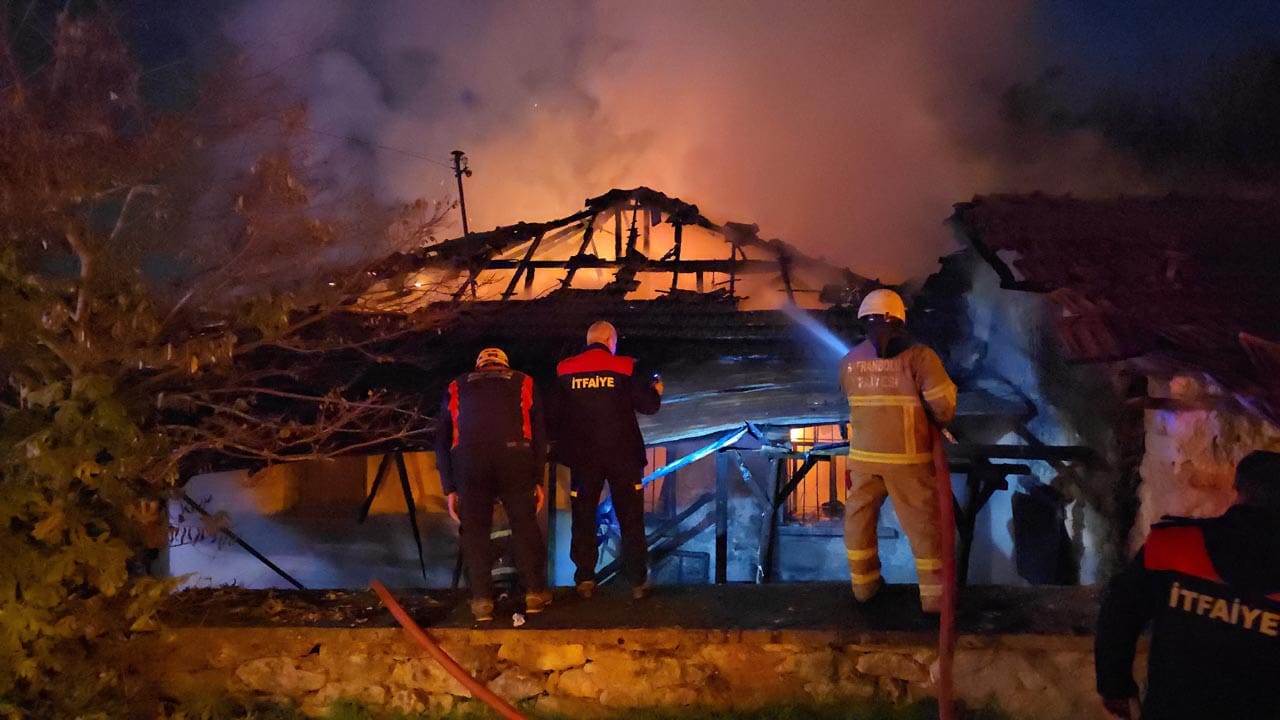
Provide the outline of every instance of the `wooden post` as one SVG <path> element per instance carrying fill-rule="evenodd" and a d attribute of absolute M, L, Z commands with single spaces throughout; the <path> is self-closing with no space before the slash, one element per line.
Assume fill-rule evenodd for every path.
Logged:
<path fill-rule="evenodd" d="M 363 524 L 367 518 L 382 481 L 391 463 L 391 454 L 387 453 L 382 456 L 372 484 L 369 492 L 362 504 L 359 511 L 357 520 L 358 524 Z"/>
<path fill-rule="evenodd" d="M 615 228 L 614 235 L 614 248 L 615 252 L 614 257 L 615 260 L 620 260 L 623 254 L 622 249 L 622 209 L 620 206 L 614 213 L 614 224 Z"/>
<path fill-rule="evenodd" d="M 716 453 L 715 545 L 715 584 L 723 584 L 727 582 L 727 537 L 728 515 L 728 477 L 729 468 L 728 457 L 723 450 Z"/>
<path fill-rule="evenodd" d="M 736 281 L 736 264 L 737 246 L 731 244 L 731 249 L 729 261 L 729 292 L 731 297 L 735 295 Z"/>
<path fill-rule="evenodd" d="M 673 249 L 674 259 L 677 263 L 681 260 L 683 223 L 674 222 L 674 245 Z M 671 291 L 675 291 L 678 286 L 679 270 L 674 270 L 672 274 Z"/>
<path fill-rule="evenodd" d="M 762 518 L 761 536 L 758 554 L 758 562 L 757 583 L 767 583 L 773 581 L 773 564 L 774 548 L 776 540 L 776 529 L 781 512 L 781 508 L 776 506 L 772 503 L 767 503 L 765 512 Z M 784 464 L 780 458 L 774 457 L 769 460 L 769 476 L 771 488 L 770 493 L 772 497 L 777 497 L 782 485 L 782 468 Z"/>
<path fill-rule="evenodd" d="M 401 486 L 411 530 L 417 550 L 422 576 L 426 580 L 425 560 L 423 546 L 416 515 L 416 506 L 410 483 L 408 472 L 403 451 L 395 451 L 394 458 L 401 480 Z"/>
<path fill-rule="evenodd" d="M 783 281 L 786 294 L 789 300 L 794 304 L 794 295 L 790 273 L 791 258 L 784 254 L 779 254 L 778 261 L 779 271 Z"/>
<path fill-rule="evenodd" d="M 548 547 L 547 562 L 548 586 L 553 587 L 556 576 L 556 558 L 557 526 L 558 464 L 550 461 L 545 467 L 547 478 L 546 500 L 547 516 L 547 541 Z"/>
<path fill-rule="evenodd" d="M 644 215 L 643 234 L 643 252 L 647 257 L 650 252 L 650 238 L 652 218 L 650 213 L 646 210 Z"/>

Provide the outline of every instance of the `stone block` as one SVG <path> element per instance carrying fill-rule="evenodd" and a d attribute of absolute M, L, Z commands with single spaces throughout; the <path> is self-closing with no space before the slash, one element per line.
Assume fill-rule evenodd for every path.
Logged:
<path fill-rule="evenodd" d="M 545 679 L 540 675 L 534 675 L 520 668 L 510 668 L 501 673 L 489 683 L 489 688 L 495 693 L 508 700 L 514 702 L 543 694 Z"/>
<path fill-rule="evenodd" d="M 830 680 L 834 675 L 835 669 L 836 651 L 829 648 L 815 650 L 809 649 L 782 656 L 775 668 L 778 673 L 796 675 L 806 680 Z"/>
<path fill-rule="evenodd" d="M 563 644 L 518 642 L 504 643 L 497 651 L 497 658 L 530 670 L 545 671 L 559 671 L 582 666 L 587 660 L 583 645 L 578 643 L 567 643 Z"/>
<path fill-rule="evenodd" d="M 560 672 L 554 684 L 556 695 L 580 698 L 598 699 L 601 691 L 593 676 L 587 673 L 586 668 L 574 668 Z"/>
<path fill-rule="evenodd" d="M 335 682 L 327 684 L 314 694 L 305 699 L 303 710 L 310 715 L 324 714 L 334 702 L 341 700 L 348 700 L 374 707 L 383 707 L 387 702 L 388 691 L 384 687 L 355 682 Z"/>
<path fill-rule="evenodd" d="M 924 684 L 930 682 L 930 674 L 927 668 L 909 656 L 896 653 L 873 652 L 862 655 L 856 662 L 856 668 L 861 674 L 879 677 L 888 677 L 913 683 Z"/>
<path fill-rule="evenodd" d="M 441 649 L 449 655 L 470 674 L 483 680 L 495 676 L 497 672 L 497 656 L 500 645 L 482 645 L 449 640 L 440 642 Z"/>
<path fill-rule="evenodd" d="M 617 688 L 607 689 L 602 692 L 599 699 L 601 705 L 612 708 L 631 707 L 671 707 L 693 705 L 699 700 L 697 691 L 690 687 L 682 686 L 671 686 L 640 691 L 634 688 Z"/>
<path fill-rule="evenodd" d="M 1015 716 L 1032 716 L 1044 720 L 1071 720 L 1075 718 L 1093 717 L 1090 708 L 1081 707 L 1080 696 L 1093 700 L 1089 687 L 1081 692 L 1071 692 L 1072 678 L 1090 675 L 1088 664 L 1092 659 L 1085 653 L 1074 654 L 1084 664 L 1073 672 L 1059 670 L 1054 659 L 1045 653 L 981 650 L 956 652 L 955 679 L 957 696 L 972 705 L 979 706 L 993 701 Z"/>
<path fill-rule="evenodd" d="M 389 680 L 392 691 L 399 689 L 415 689 L 434 694 L 447 694 L 467 697 L 471 697 L 471 692 L 432 658 L 409 658 L 401 661 L 392 669 Z"/>
<path fill-rule="evenodd" d="M 183 698 L 191 696 L 205 695 L 213 688 L 225 687 L 230 673 L 220 669 L 211 669 L 202 671 L 178 671 L 166 672 L 160 679 L 160 687 L 164 689 L 166 694 L 178 698 Z"/>
<path fill-rule="evenodd" d="M 324 673 L 301 668 L 298 662 L 291 658 L 269 657 L 252 660 L 242 664 L 235 671 L 236 678 L 250 689 L 257 692 L 294 696 L 318 690 L 325 685 L 327 679 Z"/>
<path fill-rule="evenodd" d="M 427 696 L 426 704 L 429 712 L 437 714 L 446 715 L 452 712 L 459 703 L 457 696 L 445 693 L 435 693 Z"/>
<path fill-rule="evenodd" d="M 907 692 L 907 684 L 903 681 L 885 676 L 876 677 L 877 695 L 886 700 L 892 703 L 897 703 L 901 702 L 906 698 Z"/>
<path fill-rule="evenodd" d="M 399 689 L 390 693 L 386 703 L 389 708 L 408 714 L 421 713 L 425 712 L 427 708 L 427 703 L 423 694 L 416 690 L 408 689 Z"/>
<path fill-rule="evenodd" d="M 876 695 L 878 684 L 876 679 L 865 676 L 853 675 L 838 677 L 835 682 L 835 692 L 838 696 L 865 699 L 870 699 Z"/>
<path fill-rule="evenodd" d="M 592 720 L 604 717 L 610 714 L 601 704 L 593 700 L 571 697 L 549 695 L 538 698 L 535 706 L 538 711 L 549 715 L 586 720 Z"/>
<path fill-rule="evenodd" d="M 215 668 L 231 668 L 241 663 L 243 658 L 239 650 L 234 644 L 226 642 L 219 642 L 211 654 L 209 661 L 210 665 Z"/>

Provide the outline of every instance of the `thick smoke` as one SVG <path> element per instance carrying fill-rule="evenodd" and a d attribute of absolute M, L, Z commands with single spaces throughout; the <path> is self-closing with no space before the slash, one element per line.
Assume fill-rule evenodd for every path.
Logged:
<path fill-rule="evenodd" d="M 1031 40 L 1034 9 L 1029 2 L 940 3 L 716 1 L 625 2 L 413 0 L 253 0 L 222 20 L 224 33 L 244 50 L 252 70 L 280 83 L 309 104 L 312 170 L 337 187 L 367 187 L 386 200 L 455 195 L 447 153 L 463 148 L 476 172 L 465 188 L 472 229 L 554 217 L 579 209 L 584 198 L 614 187 L 648 185 L 693 202 L 715 219 L 757 222 L 766 236 L 775 236 L 869 276 L 896 281 L 931 271 L 952 243 L 942 226 L 952 203 L 991 191 L 1143 192 L 1138 173 L 1090 129 L 1068 130 L 1023 151 L 1008 141 L 1007 88 L 1036 74 L 1043 61 Z"/>

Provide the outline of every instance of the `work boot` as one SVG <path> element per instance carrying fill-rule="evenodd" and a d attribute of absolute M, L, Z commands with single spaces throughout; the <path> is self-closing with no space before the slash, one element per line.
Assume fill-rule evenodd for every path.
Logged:
<path fill-rule="evenodd" d="M 876 597 L 883 586 L 883 580 L 877 578 L 873 583 L 865 584 L 856 584 L 852 586 L 854 598 L 858 603 L 866 603 Z"/>
<path fill-rule="evenodd" d="M 652 585 L 651 580 L 647 579 L 641 584 L 633 587 L 631 592 L 633 600 L 642 600 L 649 596 L 652 590 Z"/>
<path fill-rule="evenodd" d="M 540 591 L 527 593 L 525 597 L 526 607 L 526 614 L 536 614 L 542 612 L 552 601 L 552 594 L 550 590 L 545 589 Z"/>
<path fill-rule="evenodd" d="M 475 621 L 480 622 L 493 620 L 494 602 L 488 599 L 472 599 L 470 602 L 470 609 Z"/>
<path fill-rule="evenodd" d="M 580 598 L 585 599 L 590 599 L 592 596 L 597 583 L 594 580 L 580 581 L 576 585 L 576 591 Z"/>

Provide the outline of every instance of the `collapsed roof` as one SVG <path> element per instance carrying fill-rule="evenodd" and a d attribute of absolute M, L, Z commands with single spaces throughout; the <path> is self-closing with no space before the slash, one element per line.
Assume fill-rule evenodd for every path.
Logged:
<path fill-rule="evenodd" d="M 1280 423 L 1280 295 L 1280 200 L 1176 197 L 1085 200 L 1068 197 L 992 195 L 956 205 L 951 222 L 998 274 L 1004 288 L 1045 294 L 1060 311 L 1056 325 L 1070 359 L 1081 361 L 1129 360 L 1154 373 L 1194 372 L 1207 374 L 1271 421 Z"/>
<path fill-rule="evenodd" d="M 643 186 L 629 190 L 615 189 L 585 201 L 585 209 L 548 222 L 522 222 L 437 243 L 389 257 L 377 271 L 388 276 L 413 271 L 425 272 L 434 282 L 448 282 L 452 299 L 508 300 L 547 297 L 587 287 L 604 296 L 639 298 L 643 275 L 671 274 L 670 284 L 652 288 L 647 296 L 693 292 L 737 301 L 746 276 L 767 275 L 775 281 L 766 286 L 782 294 L 768 303 L 776 308 L 783 296 L 794 303 L 799 292 L 817 295 L 829 285 L 827 302 L 849 301 L 840 292 L 859 296 L 880 284 L 800 251 L 779 239 L 761 239 L 757 225 L 732 222 L 717 224 L 700 213 L 698 207 Z M 612 271 L 612 278 L 602 285 L 580 275 L 583 270 Z"/>

